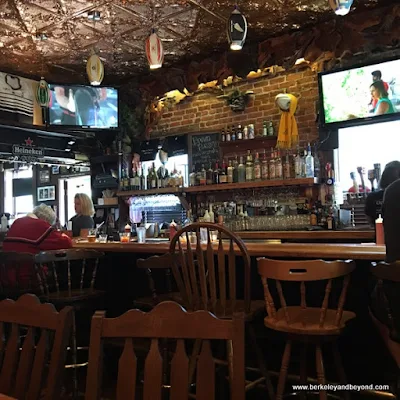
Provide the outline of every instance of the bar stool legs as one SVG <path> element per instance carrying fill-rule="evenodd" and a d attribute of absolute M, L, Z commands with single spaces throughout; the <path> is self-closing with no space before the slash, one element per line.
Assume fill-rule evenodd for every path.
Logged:
<path fill-rule="evenodd" d="M 75 312 L 73 313 L 72 334 L 72 346 L 71 350 L 72 354 L 73 374 L 73 398 L 76 399 L 78 398 L 78 387 L 77 364 L 77 350 L 76 329 L 76 321 Z"/>
<path fill-rule="evenodd" d="M 334 360 L 335 365 L 339 380 L 342 385 L 346 385 L 347 381 L 340 354 L 337 343 L 335 340 L 332 344 L 332 345 Z M 343 396 L 345 400 L 350 400 L 350 396 L 348 391 L 347 393 L 347 391 L 343 393 Z"/>
<path fill-rule="evenodd" d="M 300 368 L 300 384 L 302 385 L 306 385 L 307 383 L 307 344 L 305 341 L 302 345 L 301 353 Z M 306 400 L 307 396 L 305 391 L 301 391 L 300 396 L 301 400 Z"/>
<path fill-rule="evenodd" d="M 277 391 L 276 400 L 282 400 L 285 388 L 286 378 L 287 378 L 288 366 L 290 361 L 291 353 L 291 347 L 292 343 L 291 339 L 288 339 L 286 343 L 282 360 L 278 383 Z"/>
<path fill-rule="evenodd" d="M 317 376 L 318 384 L 322 385 L 326 385 L 325 378 L 325 373 L 323 359 L 321 345 L 322 344 L 318 343 L 316 345 L 316 364 Z M 320 400 L 327 400 L 327 393 L 328 392 L 320 390 L 319 393 Z"/>

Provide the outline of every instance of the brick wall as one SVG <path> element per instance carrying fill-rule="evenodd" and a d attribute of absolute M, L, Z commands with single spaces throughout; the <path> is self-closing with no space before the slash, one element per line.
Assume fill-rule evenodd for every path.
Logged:
<path fill-rule="evenodd" d="M 244 112 L 233 112 L 223 99 L 218 99 L 216 94 L 208 93 L 200 93 L 186 98 L 171 109 L 165 110 L 158 124 L 152 132 L 150 137 L 165 136 L 180 133 L 218 131 L 227 125 L 238 124 L 246 125 L 251 123 L 255 124 L 256 133 L 261 132 L 263 120 L 272 121 L 276 130 L 281 116 L 274 102 L 275 96 L 285 90 L 299 98 L 297 110 L 295 114 L 299 130 L 300 142 L 317 141 L 318 133 L 316 119 L 318 96 L 317 74 L 307 68 L 288 73 L 283 73 L 272 78 L 265 77 L 241 82 L 235 86 L 242 91 L 254 90 L 254 97 Z M 234 89 L 230 86 L 225 92 L 228 94 Z"/>

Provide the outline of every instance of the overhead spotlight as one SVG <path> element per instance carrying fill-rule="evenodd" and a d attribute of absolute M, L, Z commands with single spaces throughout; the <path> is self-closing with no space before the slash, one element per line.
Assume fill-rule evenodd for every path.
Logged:
<path fill-rule="evenodd" d="M 68 143 L 68 145 L 72 145 L 71 146 L 75 144 L 75 140 L 70 140 Z"/>
<path fill-rule="evenodd" d="M 101 11 L 93 10 L 88 12 L 88 16 L 87 16 L 89 20 L 95 21 L 99 21 L 101 19 L 100 12 Z"/>
<path fill-rule="evenodd" d="M 37 33 L 35 37 L 35 40 L 40 41 L 44 41 L 48 39 L 48 37 L 46 33 L 40 32 L 41 33 Z"/>
<path fill-rule="evenodd" d="M 353 3 L 353 0 L 329 0 L 329 3 L 336 15 L 343 16 L 347 15 L 349 12 Z"/>

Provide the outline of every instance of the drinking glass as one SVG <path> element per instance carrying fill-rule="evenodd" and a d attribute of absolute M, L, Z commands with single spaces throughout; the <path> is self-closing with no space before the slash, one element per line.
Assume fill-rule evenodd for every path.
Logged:
<path fill-rule="evenodd" d="M 144 227 L 137 227 L 136 232 L 137 230 L 137 239 L 138 243 L 145 243 L 146 241 L 146 228 Z"/>
<path fill-rule="evenodd" d="M 123 243 L 129 243 L 130 239 L 130 233 L 128 232 L 124 232 L 120 233 L 120 242 Z"/>
<path fill-rule="evenodd" d="M 96 229 L 89 229 L 87 237 L 89 243 L 94 243 L 96 241 L 96 237 L 97 231 Z"/>
<path fill-rule="evenodd" d="M 107 243 L 108 235 L 106 234 L 100 234 L 98 239 L 99 243 Z"/>

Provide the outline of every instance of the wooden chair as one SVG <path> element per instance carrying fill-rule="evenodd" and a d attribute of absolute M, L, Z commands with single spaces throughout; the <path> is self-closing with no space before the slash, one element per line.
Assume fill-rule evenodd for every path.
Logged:
<path fill-rule="evenodd" d="M 78 389 L 77 374 L 76 368 L 86 366 L 87 362 L 78 364 L 77 359 L 77 350 L 88 350 L 85 346 L 77 347 L 77 337 L 75 315 L 76 311 L 85 310 L 94 310 L 98 307 L 103 309 L 101 302 L 106 292 L 95 289 L 95 282 L 100 258 L 105 254 L 94 250 L 67 249 L 69 250 L 61 250 L 41 252 L 35 256 L 35 261 L 39 267 L 39 274 L 40 298 L 55 305 L 58 310 L 68 305 L 73 307 L 74 313 L 72 332 L 72 344 L 71 348 L 72 358 L 72 364 L 66 367 L 74 368 L 73 385 L 74 383 L 74 395 L 76 398 Z"/>
<path fill-rule="evenodd" d="M 7 299 L 0 302 L 0 342 L 2 361 L 0 373 L 0 392 L 19 400 L 59 400 L 62 386 L 62 379 L 67 349 L 72 325 L 73 314 L 71 306 L 64 308 L 61 312 L 57 312 L 52 304 L 41 304 L 38 298 L 31 294 L 25 294 L 16 301 Z M 21 345 L 19 332 L 21 328 L 27 329 L 27 334 Z M 52 349 L 50 354 L 48 348 Z"/>
<path fill-rule="evenodd" d="M 18 299 L 23 293 L 40 293 L 39 283 L 37 273 L 34 262 L 34 255 L 28 253 L 6 252 L 0 252 L 0 294 L 4 300 L 5 298 Z"/>
<path fill-rule="evenodd" d="M 397 328 L 399 323 L 394 312 L 393 299 L 390 299 L 390 294 L 386 293 L 385 283 L 394 284 L 400 284 L 400 262 L 397 262 L 390 264 L 383 262 L 379 263 L 372 263 L 370 271 L 377 279 L 377 287 L 379 298 L 382 302 L 381 307 L 385 309 L 388 322 L 388 325 L 385 324 L 378 320 L 370 310 L 371 319 L 378 331 L 384 343 L 397 366 L 398 370 L 398 374 L 396 392 L 398 398 L 400 398 L 400 333 Z"/>
<path fill-rule="evenodd" d="M 250 346 L 254 351 L 262 377 L 256 380 L 247 382 L 246 390 L 250 390 L 265 380 L 271 399 L 274 395 L 273 389 L 264 358 L 258 345 L 253 327 L 251 323 L 257 315 L 264 313 L 264 301 L 251 301 L 251 282 L 250 257 L 246 246 L 240 238 L 222 225 L 207 223 L 194 223 L 179 230 L 170 242 L 170 253 L 173 258 L 173 274 L 182 297 L 184 306 L 191 310 L 207 310 L 213 312 L 218 318 L 231 319 L 234 313 L 244 313 L 248 337 Z M 237 287 L 238 281 L 244 287 L 242 296 L 238 296 Z M 211 232 L 217 233 L 217 243 L 213 244 L 211 238 Z M 243 262 L 243 267 L 237 267 L 237 257 Z M 201 231 L 206 239 L 206 243 L 201 244 Z M 198 342 L 194 350 L 194 357 L 199 349 L 200 344 Z M 228 346 L 228 365 L 231 358 L 231 350 Z M 192 376 L 194 372 L 191 368 L 190 375 Z"/>
<path fill-rule="evenodd" d="M 146 338 L 150 339 L 151 347 L 144 364 L 144 374 L 143 399 L 152 400 L 161 400 L 163 369 L 163 361 L 159 351 L 159 339 L 176 340 L 176 348 L 171 364 L 170 385 L 170 400 L 187 400 L 189 396 L 189 381 L 188 377 L 189 361 L 185 348 L 185 339 L 192 339 L 202 338 L 203 344 L 197 364 L 196 395 L 196 400 L 215 400 L 215 367 L 210 344 L 210 340 L 218 340 L 231 341 L 234 350 L 233 355 L 233 378 L 229 399 L 234 400 L 245 400 L 244 381 L 244 328 L 243 319 L 236 316 L 231 320 L 221 320 L 206 311 L 199 311 L 192 313 L 187 313 L 179 304 L 172 302 L 159 303 L 150 313 L 144 313 L 138 310 L 131 310 L 117 318 L 105 318 L 105 312 L 97 312 L 92 320 L 89 360 L 86 388 L 86 400 L 100 400 L 101 392 L 103 343 L 104 339 L 113 338 L 125 338 L 124 349 L 119 362 L 119 368 L 116 392 L 116 400 L 136 399 L 138 364 L 134 349 L 135 340 Z"/>
<path fill-rule="evenodd" d="M 146 259 L 137 259 L 137 267 L 140 269 L 144 269 L 148 278 L 148 282 L 151 295 L 149 296 L 139 298 L 134 301 L 134 308 L 140 309 L 144 311 L 150 311 L 155 306 L 161 302 L 168 301 L 174 301 L 178 303 L 182 303 L 182 299 L 179 292 L 172 292 L 172 285 L 171 272 L 173 265 L 171 254 L 167 253 L 161 256 L 152 256 Z M 157 290 L 153 274 L 153 272 L 162 272 L 164 276 L 164 280 L 166 292 L 161 293 Z"/>
<path fill-rule="evenodd" d="M 265 326 L 275 331 L 283 332 L 287 335 L 287 339 L 282 361 L 277 390 L 276 400 L 281 400 L 283 396 L 293 341 L 303 342 L 303 349 L 300 376 L 302 385 L 307 383 L 306 361 L 307 351 L 307 343 L 314 343 L 316 350 L 316 364 L 318 383 L 325 384 L 325 376 L 321 345 L 322 341 L 331 341 L 336 367 L 341 383 L 345 383 L 346 379 L 336 341 L 348 321 L 355 317 L 355 313 L 343 310 L 350 279 L 350 273 L 355 269 L 355 263 L 351 261 L 325 261 L 321 260 L 301 261 L 282 261 L 260 258 L 258 262 L 258 269 L 263 285 L 267 316 L 264 320 Z M 306 283 L 327 280 L 323 301 L 321 307 L 307 307 L 306 300 Z M 300 305 L 291 306 L 287 304 L 281 282 L 300 282 Z M 333 309 L 328 308 L 333 280 L 340 277 L 344 277 L 337 308 Z M 276 289 L 280 304 L 280 309 L 276 308 L 272 293 L 272 287 L 267 280 L 275 280 Z M 324 391 L 320 391 L 319 399 L 326 399 L 328 394 Z M 345 399 L 349 398 L 345 391 Z M 304 399 L 305 393 L 301 393 Z"/>

